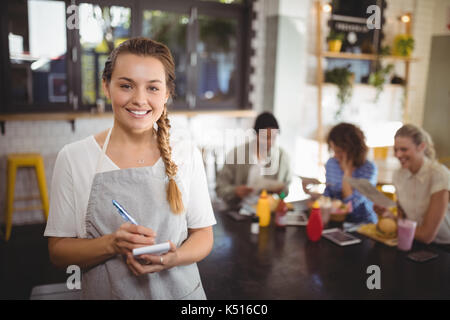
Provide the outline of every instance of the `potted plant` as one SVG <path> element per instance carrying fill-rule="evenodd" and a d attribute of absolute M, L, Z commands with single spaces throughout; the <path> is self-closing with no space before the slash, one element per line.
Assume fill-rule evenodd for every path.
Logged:
<path fill-rule="evenodd" d="M 333 30 L 331 30 L 327 38 L 328 46 L 328 50 L 331 52 L 340 52 L 342 45 L 342 41 L 344 40 L 345 36 L 345 34 L 343 33 L 338 33 Z"/>
<path fill-rule="evenodd" d="M 380 56 L 387 56 L 391 55 L 391 51 L 392 51 L 390 46 L 388 45 L 381 47 L 379 53 Z"/>
<path fill-rule="evenodd" d="M 395 37 L 394 42 L 394 55 L 406 57 L 410 57 L 411 54 L 414 48 L 414 40 L 412 36 L 410 35 L 404 34 L 400 34 Z"/>
<path fill-rule="evenodd" d="M 370 74 L 368 82 L 370 85 L 374 86 L 376 90 L 376 94 L 374 102 L 377 102 L 382 91 L 383 91 L 384 85 L 388 77 L 392 71 L 394 67 L 394 65 L 393 64 L 389 64 L 385 67 L 378 67 L 376 71 Z"/>
<path fill-rule="evenodd" d="M 350 100 L 352 96 L 353 83 L 354 79 L 354 74 L 349 70 L 350 66 L 350 65 L 344 67 L 337 67 L 330 70 L 326 71 L 325 76 L 325 82 L 336 84 L 338 88 L 338 92 L 337 96 L 339 104 L 339 108 L 335 116 L 338 119 L 341 115 L 344 107 Z"/>

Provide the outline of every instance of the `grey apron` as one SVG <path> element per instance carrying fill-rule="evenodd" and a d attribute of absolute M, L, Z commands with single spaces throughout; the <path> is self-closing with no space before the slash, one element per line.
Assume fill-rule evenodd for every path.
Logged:
<path fill-rule="evenodd" d="M 111 132 L 110 130 L 104 144 L 92 185 L 86 215 L 86 232 L 87 238 L 94 238 L 113 233 L 125 222 L 117 212 L 112 203 L 113 199 L 118 201 L 140 225 L 153 229 L 157 234 L 155 244 L 170 240 L 178 247 L 185 241 L 188 235 L 186 213 L 176 215 L 171 212 L 166 196 L 166 184 L 169 178 L 165 175 L 164 164 L 161 158 L 151 167 L 131 168 L 99 173 L 99 169 L 106 151 Z M 126 258 L 121 255 L 116 256 L 83 272 L 82 283 L 82 299 L 206 299 L 196 263 L 185 266 L 178 266 L 155 273 L 136 276 L 130 271 L 126 263 Z M 182 194 L 185 195 L 183 184 L 177 173 L 175 180 Z M 184 197 L 182 203 L 187 203 Z"/>

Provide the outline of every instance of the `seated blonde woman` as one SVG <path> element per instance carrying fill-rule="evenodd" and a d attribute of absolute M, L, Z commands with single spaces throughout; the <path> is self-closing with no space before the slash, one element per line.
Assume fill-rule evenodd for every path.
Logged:
<path fill-rule="evenodd" d="M 394 173 L 393 180 L 397 195 L 400 216 L 417 222 L 417 226 L 414 239 L 427 244 L 433 242 L 441 244 L 450 244 L 450 208 L 449 201 L 450 179 L 450 172 L 446 167 L 435 160 L 435 153 L 432 140 L 428 133 L 422 129 L 410 124 L 402 126 L 396 133 L 394 146 L 395 154 L 402 166 Z M 386 209 L 375 205 L 374 210 L 381 215 L 386 214 Z"/>

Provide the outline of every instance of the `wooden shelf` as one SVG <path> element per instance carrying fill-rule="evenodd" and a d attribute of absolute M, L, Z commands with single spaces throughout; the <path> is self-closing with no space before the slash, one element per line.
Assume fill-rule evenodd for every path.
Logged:
<path fill-rule="evenodd" d="M 0 114 L 0 121 L 73 121 L 79 119 L 111 118 L 113 117 L 113 112 L 97 113 L 80 112 L 78 113 L 30 113 L 8 114 Z M 185 116 L 189 118 L 201 115 L 211 115 L 227 117 L 246 118 L 251 118 L 256 116 L 256 111 L 252 110 L 231 110 L 215 111 L 205 110 L 203 111 L 169 111 L 169 115 Z"/>
<path fill-rule="evenodd" d="M 90 118 L 107 118 L 112 117 L 112 113 L 107 112 L 100 114 L 91 113 L 85 112 L 81 112 L 79 113 L 28 113 L 6 114 L 0 114 L 0 121 L 72 121 L 77 119 Z"/>
<path fill-rule="evenodd" d="M 324 57 L 341 59 L 345 59 L 364 60 L 376 60 L 377 55 L 369 54 L 359 54 L 340 52 L 323 52 L 322 55 Z"/>
<path fill-rule="evenodd" d="M 420 60 L 417 58 L 411 57 L 393 56 L 391 55 L 387 56 L 372 54 L 359 54 L 343 52 L 327 52 L 329 51 L 321 53 L 323 57 L 341 59 L 365 60 L 371 61 L 375 61 L 379 59 L 384 60 L 396 60 L 408 62 L 414 62 Z"/>
<path fill-rule="evenodd" d="M 418 61 L 421 59 L 414 57 L 407 57 L 390 55 L 368 54 L 361 53 L 361 54 L 342 52 L 332 52 L 326 51 L 328 48 L 324 46 L 325 43 L 323 35 L 322 24 L 322 0 L 315 0 L 314 2 L 316 15 L 316 29 L 315 50 L 315 54 L 317 61 L 316 73 L 317 95 L 317 129 L 316 138 L 319 143 L 318 157 L 319 159 L 319 166 L 323 166 L 322 155 L 322 145 L 325 141 L 324 136 L 324 129 L 322 121 L 322 103 L 323 87 L 334 84 L 324 84 L 324 77 L 323 58 L 347 59 L 351 60 L 372 61 L 382 60 L 385 61 L 391 61 L 404 63 L 404 78 L 406 85 L 385 84 L 388 86 L 405 88 L 403 99 L 403 122 L 409 122 L 409 113 L 408 109 L 409 101 L 408 91 L 412 88 L 409 84 L 410 63 Z M 406 34 L 410 34 L 411 30 L 407 28 Z M 362 87 L 369 86 L 366 84 L 358 84 Z M 406 25 L 410 27 L 411 23 Z"/>
<path fill-rule="evenodd" d="M 374 86 L 366 83 L 355 83 L 354 82 L 353 87 L 359 88 L 357 87 L 364 88 L 374 88 Z M 405 86 L 400 84 L 395 84 L 388 83 L 384 84 L 384 87 L 391 88 L 405 88 Z M 336 84 L 331 83 L 327 82 L 323 82 L 323 86 L 325 87 L 330 86 L 336 86 Z M 411 89 L 411 87 L 408 87 L 408 89 Z"/>
<path fill-rule="evenodd" d="M 113 112 L 98 113 L 80 112 L 78 113 L 30 113 L 8 114 L 0 114 L 0 131 L 1 135 L 5 135 L 5 122 L 10 121 L 65 121 L 70 123 L 73 131 L 75 131 L 75 121 L 78 119 L 88 119 L 109 118 L 113 118 Z M 198 111 L 169 111 L 169 115 L 186 116 L 184 117 L 190 118 L 202 115 L 208 115 L 232 118 L 256 118 L 257 112 L 253 110 L 219 110 L 215 111 L 207 110 L 200 110 Z"/>

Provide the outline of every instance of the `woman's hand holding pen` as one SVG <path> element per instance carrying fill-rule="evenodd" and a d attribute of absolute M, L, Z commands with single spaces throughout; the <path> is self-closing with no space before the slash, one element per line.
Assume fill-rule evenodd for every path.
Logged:
<path fill-rule="evenodd" d="M 126 255 L 136 248 L 155 244 L 155 240 L 156 234 L 152 229 L 142 226 L 132 224 L 128 222 L 121 225 L 119 229 L 111 235 L 111 243 L 112 251 L 116 254 L 121 254 Z"/>
<path fill-rule="evenodd" d="M 172 267 L 176 265 L 177 257 L 176 246 L 170 241 L 170 251 L 163 255 L 140 255 L 138 258 L 133 256 L 132 250 L 144 246 L 154 245 L 155 243 L 156 232 L 149 228 L 127 222 L 121 225 L 119 229 L 111 235 L 112 241 L 111 246 L 114 253 L 124 255 L 126 258 L 126 262 L 130 270 L 137 276 L 144 274 L 156 272 Z"/>
<path fill-rule="evenodd" d="M 162 255 L 153 255 L 147 254 L 139 256 L 139 262 L 130 251 L 127 255 L 127 260 L 126 262 L 130 270 L 137 276 L 150 273 L 159 272 L 163 270 L 171 268 L 177 265 L 178 258 L 177 249 L 175 245 L 169 240 L 170 248 L 168 252 Z"/>

